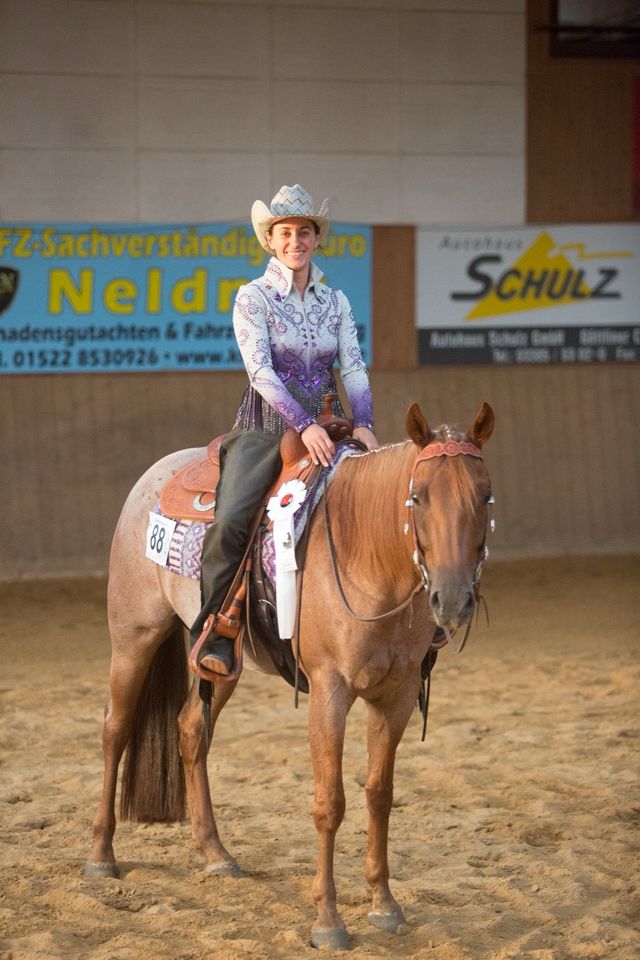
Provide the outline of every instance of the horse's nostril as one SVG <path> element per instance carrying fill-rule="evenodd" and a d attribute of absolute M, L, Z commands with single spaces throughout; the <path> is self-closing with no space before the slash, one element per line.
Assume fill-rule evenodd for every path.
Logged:
<path fill-rule="evenodd" d="M 440 600 L 438 591 L 433 591 L 430 597 L 430 603 L 431 607 L 435 612 L 440 606 Z"/>

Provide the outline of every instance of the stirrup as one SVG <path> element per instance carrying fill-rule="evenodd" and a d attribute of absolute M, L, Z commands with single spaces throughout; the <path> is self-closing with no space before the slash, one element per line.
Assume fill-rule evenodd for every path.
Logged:
<path fill-rule="evenodd" d="M 188 661 L 191 672 L 202 679 L 214 683 L 228 682 L 237 680 L 242 670 L 242 653 L 245 628 L 244 623 L 240 623 L 234 640 L 233 663 L 232 668 L 228 674 L 222 674 L 209 670 L 200 663 L 200 656 L 204 646 L 216 626 L 217 616 L 211 613 L 207 618 L 200 636 L 190 653 Z"/>

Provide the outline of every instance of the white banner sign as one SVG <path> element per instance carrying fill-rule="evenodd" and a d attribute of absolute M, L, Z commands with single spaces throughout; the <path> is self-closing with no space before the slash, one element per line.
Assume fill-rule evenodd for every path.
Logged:
<path fill-rule="evenodd" d="M 418 232 L 417 270 L 418 316 L 420 363 L 549 363 L 640 361 L 640 224 L 609 224 L 605 225 L 545 226 L 484 231 L 435 231 L 423 229 Z"/>

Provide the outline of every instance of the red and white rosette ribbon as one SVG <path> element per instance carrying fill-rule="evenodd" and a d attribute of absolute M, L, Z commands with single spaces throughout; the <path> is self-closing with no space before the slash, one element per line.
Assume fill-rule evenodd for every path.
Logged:
<path fill-rule="evenodd" d="M 296 512 L 305 500 L 307 492 L 305 484 L 300 479 L 292 479 L 282 484 L 276 495 L 268 500 L 267 513 L 273 524 L 276 572 L 276 602 L 279 636 L 283 639 L 290 639 L 293 635 L 295 620 L 296 594 L 296 569 L 294 521 Z"/>

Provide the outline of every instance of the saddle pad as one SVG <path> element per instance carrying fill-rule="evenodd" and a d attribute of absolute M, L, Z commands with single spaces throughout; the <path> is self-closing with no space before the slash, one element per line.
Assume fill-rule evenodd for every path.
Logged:
<path fill-rule="evenodd" d="M 202 550 L 204 537 L 210 523 L 201 521 L 178 520 L 172 536 L 165 565 L 167 569 L 176 574 L 196 580 L 200 580 Z M 161 516 L 166 516 L 158 502 L 153 512 Z"/>

